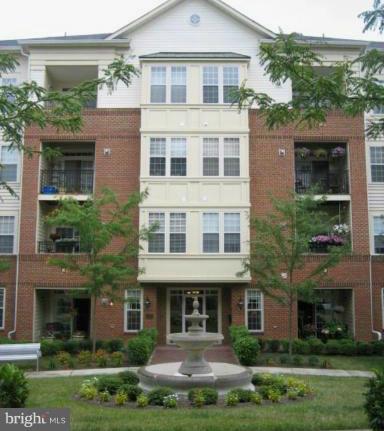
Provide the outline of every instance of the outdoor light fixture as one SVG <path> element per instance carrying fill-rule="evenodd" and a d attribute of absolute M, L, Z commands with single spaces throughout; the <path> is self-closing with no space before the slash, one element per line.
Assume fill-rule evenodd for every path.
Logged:
<path fill-rule="evenodd" d="M 237 303 L 238 309 L 241 310 L 242 310 L 244 306 L 244 302 L 242 298 L 239 298 L 239 299 Z"/>
<path fill-rule="evenodd" d="M 146 309 L 150 308 L 151 304 L 151 302 L 149 298 L 147 296 L 144 301 L 144 304 Z"/>
<path fill-rule="evenodd" d="M 108 298 L 107 297 L 103 297 L 102 299 L 101 297 L 101 304 L 104 306 L 108 306 L 108 305 L 112 307 L 113 305 L 114 307 L 114 302 Z"/>

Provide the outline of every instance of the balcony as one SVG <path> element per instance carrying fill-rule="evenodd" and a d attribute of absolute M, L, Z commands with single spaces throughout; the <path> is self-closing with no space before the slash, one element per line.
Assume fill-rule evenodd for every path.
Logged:
<path fill-rule="evenodd" d="M 69 194 L 77 194 L 88 195 L 93 193 L 93 187 L 94 173 L 93 169 L 60 170 L 56 169 L 41 170 L 41 188 L 40 193 L 44 195 Z"/>
<path fill-rule="evenodd" d="M 345 145 L 333 145 L 325 144 L 319 145 L 311 144 L 309 145 L 301 144 L 295 146 L 295 187 L 296 193 L 303 194 L 312 191 L 317 194 L 334 195 L 349 195 L 349 176 L 347 158 L 347 153 Z"/>
<path fill-rule="evenodd" d="M 61 240 L 52 241 L 54 240 L 46 241 L 42 241 L 38 242 L 38 253 L 50 253 L 73 254 L 77 254 L 82 252 L 82 250 L 79 239 L 65 239 Z"/>

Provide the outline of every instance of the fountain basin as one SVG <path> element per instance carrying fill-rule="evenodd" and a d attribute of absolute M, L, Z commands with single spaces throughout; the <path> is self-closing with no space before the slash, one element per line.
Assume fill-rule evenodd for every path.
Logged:
<path fill-rule="evenodd" d="M 156 387 L 163 386 L 169 387 L 175 390 L 175 392 L 186 395 L 191 388 L 206 387 L 211 387 L 217 390 L 220 394 L 224 394 L 232 389 L 237 388 L 249 389 L 254 390 L 254 387 L 251 382 L 252 378 L 252 371 L 248 368 L 233 364 L 213 362 L 209 364 L 213 372 L 206 374 L 202 374 L 187 376 L 178 372 L 182 362 L 170 363 L 151 365 L 138 369 L 138 373 L 140 380 L 140 387 L 146 391 L 148 391 Z"/>

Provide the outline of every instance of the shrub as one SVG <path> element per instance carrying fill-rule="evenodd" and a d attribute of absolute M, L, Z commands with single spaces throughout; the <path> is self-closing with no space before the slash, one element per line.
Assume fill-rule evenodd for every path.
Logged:
<path fill-rule="evenodd" d="M 170 388 L 166 387 L 157 387 L 159 388 L 155 388 L 148 392 L 147 397 L 148 395 L 149 404 L 163 406 L 163 401 L 165 397 L 170 395 L 174 395 L 174 391 Z"/>
<path fill-rule="evenodd" d="M 193 403 L 195 403 L 195 400 L 196 396 L 201 394 L 204 398 L 204 404 L 207 405 L 214 405 L 217 403 L 218 397 L 218 392 L 216 389 L 207 387 L 203 388 L 195 388 L 191 389 L 188 393 L 188 399 Z"/>
<path fill-rule="evenodd" d="M 71 359 L 71 355 L 67 352 L 63 351 L 61 351 L 56 355 L 56 359 L 58 363 L 62 366 L 67 367 L 69 367 Z"/>
<path fill-rule="evenodd" d="M 325 353 L 331 355 L 336 355 L 340 354 L 340 342 L 337 340 L 328 340 L 324 347 Z"/>
<path fill-rule="evenodd" d="M 120 352 L 124 349 L 124 344 L 123 340 L 119 339 L 112 339 L 105 342 L 105 348 L 109 353 Z"/>
<path fill-rule="evenodd" d="M 111 394 L 107 391 L 101 391 L 103 392 L 99 392 L 98 397 L 99 401 L 102 402 L 109 402 L 111 399 Z"/>
<path fill-rule="evenodd" d="M 88 351 L 92 351 L 92 341 L 89 339 L 82 339 L 84 340 L 79 340 L 79 347 L 80 351 L 86 350 Z"/>
<path fill-rule="evenodd" d="M 63 350 L 71 354 L 71 355 L 79 353 L 81 350 L 80 344 L 79 341 L 73 340 L 68 340 L 64 342 L 64 348 Z"/>
<path fill-rule="evenodd" d="M 274 358 L 272 357 L 268 357 L 265 359 L 265 363 L 266 365 L 271 367 L 276 366 L 276 362 Z"/>
<path fill-rule="evenodd" d="M 323 353 L 324 347 L 324 343 L 319 339 L 314 337 L 310 337 L 307 342 L 309 346 L 310 353 L 312 354 L 319 355 Z"/>
<path fill-rule="evenodd" d="M 143 336 L 151 338 L 153 342 L 153 344 L 156 344 L 157 339 L 158 335 L 158 332 L 156 328 L 147 328 L 139 331 L 138 335 L 141 336 Z"/>
<path fill-rule="evenodd" d="M 288 390 L 287 394 L 287 398 L 290 400 L 297 400 L 297 399 L 299 395 L 298 396 L 298 391 L 294 389 L 289 389 L 291 390 Z"/>
<path fill-rule="evenodd" d="M 73 357 L 71 355 L 69 358 L 68 364 L 68 368 L 70 369 L 74 369 L 75 367 L 75 361 Z"/>
<path fill-rule="evenodd" d="M 261 405 L 262 403 L 262 398 L 260 394 L 258 393 L 253 392 L 250 399 L 250 402 L 254 403 L 252 404 Z"/>
<path fill-rule="evenodd" d="M 304 361 L 303 357 L 296 355 L 295 355 L 292 360 L 294 365 L 297 366 L 302 366 L 304 362 Z"/>
<path fill-rule="evenodd" d="M 291 359 L 289 355 L 287 354 L 282 354 L 279 358 L 279 360 L 280 364 L 285 365 L 290 363 L 291 361 Z"/>
<path fill-rule="evenodd" d="M 120 385 L 119 391 L 121 391 L 125 392 L 127 396 L 129 401 L 136 401 L 139 396 L 143 393 L 143 391 L 139 386 L 133 385 L 125 384 L 121 386 Z"/>
<path fill-rule="evenodd" d="M 326 359 L 321 362 L 321 368 L 326 369 L 332 369 L 333 367 L 331 361 L 330 361 Z"/>
<path fill-rule="evenodd" d="M 97 388 L 93 386 L 90 386 L 82 385 L 79 391 L 79 393 L 80 397 L 85 399 L 88 400 L 92 400 L 96 398 L 98 393 Z"/>
<path fill-rule="evenodd" d="M 108 355 L 106 351 L 102 349 L 98 349 L 95 354 L 94 357 L 95 363 L 96 361 L 97 366 L 102 368 L 107 366 L 108 360 Z"/>
<path fill-rule="evenodd" d="M 269 386 L 263 385 L 265 386 L 261 386 L 258 388 L 258 392 L 263 399 L 268 399 L 268 395 L 270 387 L 271 386 Z"/>
<path fill-rule="evenodd" d="M 284 340 L 281 341 L 281 349 L 283 353 L 288 353 L 289 351 L 289 340 L 284 339 Z"/>
<path fill-rule="evenodd" d="M 152 349 L 152 342 L 150 338 L 141 336 L 141 337 L 137 336 L 128 341 L 128 360 L 131 365 L 144 365 L 148 362 Z"/>
<path fill-rule="evenodd" d="M 172 395 L 165 396 L 163 400 L 163 404 L 164 408 L 175 408 L 177 407 L 178 397 L 176 394 L 170 394 Z"/>
<path fill-rule="evenodd" d="M 79 364 L 80 364 L 84 366 L 90 366 L 90 365 L 92 361 L 92 354 L 90 351 L 84 350 L 79 353 L 77 357 Z"/>
<path fill-rule="evenodd" d="M 370 425 L 374 431 L 382 431 L 384 428 L 384 369 L 380 371 L 375 371 L 375 377 L 371 378 L 368 383 L 368 391 L 365 395 L 366 401 L 364 405 L 365 410 L 368 416 L 369 421 Z"/>
<path fill-rule="evenodd" d="M 305 341 L 300 339 L 295 339 L 297 340 L 293 340 L 293 353 L 297 354 L 306 355 L 310 353 L 310 347 L 309 343 Z"/>
<path fill-rule="evenodd" d="M 299 397 L 304 397 L 308 395 L 312 392 L 312 390 L 309 385 L 303 382 L 298 382 L 298 384 L 292 389 L 295 389 L 297 392 Z"/>
<path fill-rule="evenodd" d="M 262 386 L 266 384 L 265 382 L 273 375 L 267 374 L 257 373 L 252 376 L 252 383 L 256 386 Z"/>
<path fill-rule="evenodd" d="M 196 407 L 199 408 L 204 407 L 202 406 L 206 405 L 206 401 L 204 396 L 202 390 L 197 390 L 193 398 L 192 404 Z"/>
<path fill-rule="evenodd" d="M 225 404 L 228 406 L 235 406 L 239 403 L 239 399 L 237 394 L 232 392 L 229 392 L 225 397 Z"/>
<path fill-rule="evenodd" d="M 249 335 L 245 337 L 240 337 L 236 339 L 236 340 L 233 344 L 234 351 L 242 365 L 249 366 L 255 365 L 257 356 L 258 356 L 260 349 L 257 339 Z"/>
<path fill-rule="evenodd" d="M 131 371 L 123 371 L 118 374 L 118 376 L 122 381 L 124 384 L 131 385 L 136 385 L 139 383 L 139 379 L 136 373 L 135 373 Z"/>
<path fill-rule="evenodd" d="M 318 367 L 320 363 L 320 359 L 316 356 L 310 356 L 308 359 L 308 365 L 312 367 Z"/>
<path fill-rule="evenodd" d="M 282 376 L 269 374 L 254 374 L 252 379 L 252 383 L 256 386 L 260 386 L 261 390 L 259 388 L 259 391 L 265 399 L 265 393 L 268 388 L 271 388 L 278 391 L 282 395 L 286 393 L 288 387 L 286 379 Z"/>
<path fill-rule="evenodd" d="M 22 370 L 11 364 L 6 364 L 0 367 L 0 408 L 20 408 L 24 407 L 29 394 L 28 383 Z"/>
<path fill-rule="evenodd" d="M 234 389 L 229 392 L 229 393 L 236 394 L 240 403 L 246 403 L 251 401 L 251 398 L 254 393 L 252 390 L 240 389 Z"/>
<path fill-rule="evenodd" d="M 41 346 L 41 352 L 43 356 L 53 356 L 60 352 L 60 351 L 64 351 L 64 343 L 60 340 L 51 340 L 43 339 L 40 344 Z"/>
<path fill-rule="evenodd" d="M 357 342 L 356 348 L 358 356 L 359 355 L 363 355 L 368 356 L 373 354 L 373 343 L 361 342 Z"/>
<path fill-rule="evenodd" d="M 110 357 L 112 365 L 112 366 L 116 367 L 120 367 L 123 365 L 124 359 L 124 355 L 123 353 L 119 351 L 116 351 L 112 353 Z"/>
<path fill-rule="evenodd" d="M 357 346 L 355 342 L 351 340 L 342 340 L 340 341 L 339 342 L 339 353 L 342 355 L 346 356 L 350 356 L 355 355 L 357 350 Z"/>
<path fill-rule="evenodd" d="M 270 340 L 268 344 L 269 350 L 274 353 L 277 353 L 280 349 L 280 341 L 275 339 L 271 340 Z"/>
<path fill-rule="evenodd" d="M 56 359 L 51 357 L 52 358 L 49 358 L 48 364 L 48 368 L 49 370 L 53 370 L 57 369 L 57 363 Z"/>
<path fill-rule="evenodd" d="M 127 402 L 128 398 L 127 394 L 124 392 L 119 390 L 116 395 L 115 398 L 115 404 L 119 406 L 121 406 L 125 404 Z"/>
<path fill-rule="evenodd" d="M 249 331 L 247 327 L 242 325 L 233 325 L 229 327 L 230 336 L 232 343 L 235 343 L 239 338 L 246 337 L 250 335 Z"/>
<path fill-rule="evenodd" d="M 271 388 L 269 388 L 267 394 L 267 399 L 271 401 L 273 403 L 279 403 L 281 400 L 281 394 L 278 390 Z"/>
<path fill-rule="evenodd" d="M 143 408 L 147 407 L 149 403 L 149 399 L 148 398 L 145 394 L 141 394 L 137 399 L 137 407 L 142 408 Z"/>
<path fill-rule="evenodd" d="M 122 381 L 119 377 L 115 376 L 103 376 L 98 379 L 97 386 L 98 391 L 101 392 L 106 391 L 113 395 L 116 394 L 122 385 Z"/>
<path fill-rule="evenodd" d="M 372 345 L 372 349 L 374 354 L 379 355 L 380 355 L 384 356 L 384 341 L 375 341 L 371 343 Z"/>

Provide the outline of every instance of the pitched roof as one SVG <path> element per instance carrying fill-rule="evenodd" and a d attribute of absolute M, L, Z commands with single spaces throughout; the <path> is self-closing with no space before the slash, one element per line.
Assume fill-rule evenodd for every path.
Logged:
<path fill-rule="evenodd" d="M 76 35 L 66 36 L 58 36 L 50 37 L 34 38 L 33 41 L 62 41 L 85 40 L 103 40 L 107 38 L 111 33 L 101 33 L 99 34 Z M 26 41 L 28 41 L 32 39 L 14 39 L 10 40 L 0 40 L 0 46 L 17 46 L 21 45 Z"/>
<path fill-rule="evenodd" d="M 249 60 L 251 57 L 242 54 L 231 52 L 158 52 L 153 54 L 143 55 L 138 58 L 143 59 L 181 59 L 179 58 L 188 59 L 216 59 L 214 58 L 223 59 L 240 59 Z"/>

